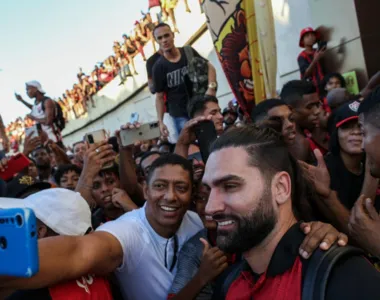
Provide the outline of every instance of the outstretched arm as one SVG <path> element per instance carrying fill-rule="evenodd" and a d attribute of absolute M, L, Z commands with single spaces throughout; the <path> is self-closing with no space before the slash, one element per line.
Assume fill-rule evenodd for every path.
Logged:
<path fill-rule="evenodd" d="M 81 276 L 89 274 L 96 274 L 103 275 L 111 272 L 121 265 L 123 258 L 123 252 L 121 244 L 113 235 L 103 232 L 96 232 L 88 235 L 79 237 L 69 236 L 62 236 L 46 238 L 39 240 L 39 272 L 31 278 L 0 277 L 0 290 L 11 288 L 22 289 L 34 289 L 49 286 L 64 281 L 75 279 Z"/>

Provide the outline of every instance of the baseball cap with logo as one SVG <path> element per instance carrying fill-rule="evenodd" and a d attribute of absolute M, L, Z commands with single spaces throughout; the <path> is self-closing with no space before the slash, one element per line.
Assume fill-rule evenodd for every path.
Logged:
<path fill-rule="evenodd" d="M 30 176 L 24 175 L 20 175 L 18 176 L 17 176 L 9 182 L 7 183 L 6 192 L 6 197 L 15 198 L 19 198 L 28 193 L 34 191 L 40 191 L 51 188 L 52 186 L 50 183 L 46 182 L 38 182 L 33 178 Z"/>
<path fill-rule="evenodd" d="M 360 105 L 360 101 L 353 101 L 343 105 L 336 110 L 335 115 L 334 123 L 335 125 L 334 127 L 338 128 L 342 126 L 344 124 L 352 120 L 357 120 L 358 118 L 358 110 Z"/>
<path fill-rule="evenodd" d="M 42 87 L 40 83 L 38 81 L 34 80 L 31 81 L 27 82 L 26 81 L 26 86 L 31 86 L 37 88 L 37 89 L 40 93 L 45 94 L 45 92 Z"/>
<path fill-rule="evenodd" d="M 34 194 L 22 200 L 13 198 L 0 198 L 0 208 L 31 208 L 34 212 L 37 218 L 55 232 L 61 235 L 72 236 L 79 236 L 84 235 L 91 230 L 91 211 L 89 205 L 80 194 L 66 189 L 57 188 L 53 189 L 48 189 Z"/>

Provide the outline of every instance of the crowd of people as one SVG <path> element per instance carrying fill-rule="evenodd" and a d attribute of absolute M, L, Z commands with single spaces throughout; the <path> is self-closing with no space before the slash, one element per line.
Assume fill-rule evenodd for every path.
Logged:
<path fill-rule="evenodd" d="M 137 122 L 124 124 L 110 137 L 101 142 L 89 143 L 84 139 L 75 143 L 71 149 L 65 148 L 60 139 L 54 140 L 54 106 L 37 82 L 27 82 L 28 95 L 37 101 L 31 112 L 45 104 L 45 113 L 32 119 L 43 126 L 39 136 L 26 138 L 23 154 L 29 158 L 30 165 L 7 182 L 1 182 L 0 208 L 29 207 L 34 210 L 38 220 L 40 271 L 30 279 L 0 276 L 0 294 L 9 299 L 143 299 L 330 299 L 380 299 L 380 274 L 377 270 L 380 248 L 379 182 L 380 169 L 380 82 L 376 73 L 359 95 L 348 95 L 344 80 L 340 73 L 326 74 L 320 72 L 319 82 L 314 79 L 323 55 L 323 51 L 312 49 L 318 38 L 314 30 L 305 30 L 301 36 L 300 46 L 306 45 L 311 58 L 299 59 L 302 79 L 289 81 L 284 85 L 278 98 L 264 100 L 255 106 L 248 118 L 233 100 L 223 111 L 216 96 L 218 86 L 215 68 L 191 47 L 177 48 L 174 43 L 174 33 L 169 25 L 160 23 L 151 31 L 160 48 L 156 54 L 147 60 L 150 91 L 156 94 L 156 105 L 161 137 L 124 146 L 120 134 L 137 130 L 143 125 Z M 212 125 L 215 135 L 208 145 L 197 130 L 206 123 Z M 0 171 L 7 167 L 7 159 L 1 162 Z M 196 60 L 189 59 L 189 51 Z M 190 65 L 197 62 L 196 70 Z"/>
<path fill-rule="evenodd" d="M 87 113 L 89 104 L 95 108 L 95 101 L 93 96 L 109 82 L 119 75 L 120 81 L 120 85 L 124 84 L 128 77 L 138 74 L 135 64 L 134 59 L 139 53 L 145 62 L 146 56 L 144 50 L 146 44 L 151 43 L 156 53 L 156 42 L 153 36 L 152 32 L 155 26 L 159 23 L 168 20 L 173 26 L 174 32 L 179 32 L 175 17 L 174 10 L 178 4 L 178 0 L 149 0 L 147 4 L 148 8 L 148 13 L 142 13 L 141 19 L 135 21 L 133 29 L 127 34 L 122 34 L 122 41 L 114 41 L 112 54 L 102 62 L 94 66 L 93 70 L 87 74 L 83 72 L 81 67 L 77 75 L 77 82 L 73 84 L 72 88 L 67 89 L 62 95 L 54 99 L 58 104 L 63 112 L 64 118 L 68 121 L 76 119 Z M 24 118 L 20 117 L 8 125 L 6 129 L 9 137 L 13 142 L 15 149 L 22 143 L 24 137 L 24 129 L 33 125 L 27 117 Z M 184 0 L 186 11 L 191 12 L 187 0 Z"/>

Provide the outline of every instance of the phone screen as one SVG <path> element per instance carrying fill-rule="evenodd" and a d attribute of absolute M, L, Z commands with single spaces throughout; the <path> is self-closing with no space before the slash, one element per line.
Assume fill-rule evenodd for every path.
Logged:
<path fill-rule="evenodd" d="M 202 157 L 204 163 L 206 163 L 209 156 L 210 149 L 211 145 L 217 138 L 217 133 L 215 129 L 214 123 L 211 121 L 206 121 L 199 123 L 195 128 L 195 134 L 199 144 Z"/>
<path fill-rule="evenodd" d="M 88 138 L 88 142 L 91 144 L 94 144 L 94 139 L 92 134 L 90 134 L 86 137 Z"/>

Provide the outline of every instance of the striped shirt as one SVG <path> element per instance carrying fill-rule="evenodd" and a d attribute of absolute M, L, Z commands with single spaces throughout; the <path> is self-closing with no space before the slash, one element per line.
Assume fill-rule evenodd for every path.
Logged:
<path fill-rule="evenodd" d="M 204 238 L 211 244 L 213 243 L 208 239 L 207 229 L 202 229 L 185 243 L 181 250 L 179 255 L 177 268 L 177 272 L 170 290 L 169 299 L 180 292 L 192 279 L 198 271 L 201 263 L 203 249 L 204 247 L 201 241 L 200 243 L 200 238 Z M 214 288 L 213 284 L 209 283 L 204 286 L 198 295 L 195 299 L 200 300 L 210 300 L 212 297 Z"/>

